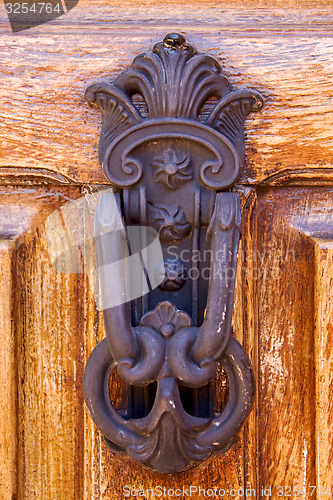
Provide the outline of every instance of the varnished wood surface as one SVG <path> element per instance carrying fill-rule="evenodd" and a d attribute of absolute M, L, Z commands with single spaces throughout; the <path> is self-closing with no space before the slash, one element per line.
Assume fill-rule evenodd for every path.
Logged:
<path fill-rule="evenodd" d="M 316 464 L 317 482 L 322 485 L 324 491 L 333 483 L 333 472 L 332 467 L 327 467 L 327 464 L 332 464 L 333 458 L 333 444 L 332 437 L 333 415 L 333 404 L 331 396 L 331 392 L 333 384 L 332 355 L 333 333 L 333 305 L 332 301 L 333 277 L 333 244 L 332 240 L 320 239 L 315 239 L 315 257 L 316 261 L 315 283 L 315 324 L 316 324 L 315 335 L 316 411 Z"/>
<path fill-rule="evenodd" d="M 2 337 L 2 354 L 0 358 L 0 383 L 1 387 L 0 410 L 0 454 L 2 465 L 0 468 L 0 493 L 3 498 L 12 498 L 17 492 L 18 477 L 17 462 L 18 431 L 17 400 L 17 364 L 15 332 L 12 326 L 13 289 L 12 272 L 12 258 L 14 245 L 12 241 L 5 240 L 1 240 L 0 245 L 0 275 L 1 279 L 0 298 L 0 329 Z"/>

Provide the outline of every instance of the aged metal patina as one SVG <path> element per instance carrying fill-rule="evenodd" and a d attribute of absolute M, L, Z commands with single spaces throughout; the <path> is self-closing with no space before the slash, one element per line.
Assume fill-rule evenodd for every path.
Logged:
<path fill-rule="evenodd" d="M 241 221 L 239 195 L 231 190 L 237 179 L 244 161 L 244 121 L 249 112 L 262 109 L 263 99 L 257 91 L 244 89 L 234 90 L 215 59 L 207 55 L 197 54 L 180 34 L 169 34 L 149 52 L 138 56 L 130 69 L 120 74 L 112 84 L 99 83 L 88 87 L 86 94 L 88 101 L 101 109 L 103 118 L 99 150 L 99 159 L 111 184 L 117 189 L 116 199 L 126 226 L 150 226 L 158 232 L 163 252 L 165 275 L 161 285 L 131 302 L 104 309 L 104 318 L 107 337 L 98 344 L 88 361 L 84 377 L 85 400 L 90 414 L 112 451 L 127 454 L 147 468 L 164 473 L 174 473 L 193 467 L 210 456 L 221 453 L 229 448 L 252 407 L 254 388 L 251 364 L 245 351 L 231 334 L 231 322 L 237 252 Z M 109 395 L 110 374 L 115 367 L 128 386 L 128 406 L 118 413 L 112 406 Z M 214 412 L 214 392 L 217 363 L 222 365 L 228 378 L 229 393 L 228 402 L 220 415 Z M 102 195 L 96 212 L 95 227 L 99 235 L 112 223 L 109 205 Z M 107 259 L 110 249 L 103 238 L 97 238 L 99 263 Z M 122 257 L 122 244 L 112 248 L 113 259 Z"/>

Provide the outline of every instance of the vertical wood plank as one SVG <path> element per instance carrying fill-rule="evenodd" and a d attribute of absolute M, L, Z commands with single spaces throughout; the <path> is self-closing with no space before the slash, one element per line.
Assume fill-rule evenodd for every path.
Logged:
<path fill-rule="evenodd" d="M 317 498 L 323 498 L 321 493 L 326 494 L 324 498 L 328 498 L 327 494 L 333 486 L 333 441 L 332 437 L 333 421 L 333 401 L 332 397 L 333 381 L 333 303 L 332 299 L 333 285 L 333 241 L 315 240 L 315 260 L 316 264 L 315 275 L 315 357 L 316 379 L 316 450 Z"/>
<path fill-rule="evenodd" d="M 12 274 L 12 260 L 14 243 L 10 240 L 0 240 L 0 321 L 1 343 L 0 370 L 0 386 L 1 390 L 0 407 L 0 498 L 5 499 L 17 499 L 17 480 L 18 476 L 17 471 L 17 367 L 15 333 L 12 326 L 13 285 Z"/>
<path fill-rule="evenodd" d="M 84 498 L 88 499 L 92 498 L 120 500 L 124 499 L 124 486 L 141 491 L 149 489 L 153 492 L 148 498 L 160 498 L 158 487 L 162 488 L 162 491 L 175 490 L 181 491 L 185 488 L 184 499 L 192 485 L 192 498 L 199 497 L 201 487 L 201 497 L 204 490 L 210 490 L 209 497 L 215 500 L 221 499 L 221 495 L 213 494 L 214 488 L 228 490 L 242 491 L 245 487 L 244 478 L 244 460 L 246 460 L 246 454 L 244 450 L 244 439 L 242 431 L 236 442 L 225 454 L 205 462 L 198 467 L 183 473 L 172 475 L 163 475 L 148 471 L 128 457 L 113 453 L 106 446 L 101 435 L 96 429 L 89 415 L 86 412 L 85 427 L 85 485 Z M 86 303 L 85 354 L 87 359 L 93 348 L 105 335 L 104 325 L 102 312 L 97 314 L 90 291 L 88 291 Z M 111 379 L 110 393 L 113 403 L 116 408 L 122 407 L 121 403 L 123 399 L 123 383 L 115 372 Z M 222 371 L 217 378 L 218 399 L 222 400 L 222 394 L 225 381 Z M 243 330 L 240 324 L 237 328 L 237 338 L 242 341 Z M 165 498 L 168 498 L 167 492 Z"/>
<path fill-rule="evenodd" d="M 102 437 L 85 407 L 84 412 L 84 498 L 85 500 L 100 499 L 100 463 L 101 443 Z M 97 311 L 92 292 L 91 285 L 88 281 L 87 275 L 85 278 L 85 284 L 86 288 L 85 301 L 85 325 L 84 336 L 85 340 L 84 345 L 85 366 L 92 351 L 99 341 L 105 336 L 103 318 L 103 313 Z"/>
<path fill-rule="evenodd" d="M 266 488 L 271 487 L 273 498 L 277 498 L 278 492 L 285 494 L 285 488 L 289 486 L 300 491 L 307 486 L 315 484 L 315 439 L 314 435 L 315 425 L 314 403 L 315 399 L 314 358 L 314 317 L 313 313 L 314 295 L 314 244 L 310 238 L 293 225 L 293 221 L 296 217 L 305 223 L 314 208 L 312 202 L 314 195 L 310 191 L 287 189 L 269 189 L 260 193 L 256 213 L 257 235 L 257 253 L 256 257 L 258 273 L 256 299 L 258 306 L 258 327 L 260 373 L 259 374 L 259 448 L 260 452 L 259 471 L 261 484 Z"/>

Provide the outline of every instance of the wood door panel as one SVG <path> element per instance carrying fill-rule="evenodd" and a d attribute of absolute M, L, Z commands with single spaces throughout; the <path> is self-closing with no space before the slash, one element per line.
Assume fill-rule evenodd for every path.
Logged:
<path fill-rule="evenodd" d="M 315 444 L 316 450 L 316 465 L 317 483 L 326 491 L 333 483 L 333 471 L 331 466 L 333 459 L 333 441 L 332 437 L 333 415 L 332 389 L 333 385 L 333 356 L 332 352 L 333 338 L 333 319 L 332 301 L 333 279 L 333 239 L 315 239 L 315 246 L 315 340 L 315 363 L 316 397 L 315 401 L 316 413 Z"/>
<path fill-rule="evenodd" d="M 7 466 L 0 471 L 0 495 L 4 498 L 82 499 L 87 498 L 123 498 L 123 488 L 127 485 L 137 489 L 160 486 L 167 488 L 198 486 L 205 485 L 244 488 L 244 445 L 241 439 L 222 457 L 207 462 L 197 469 L 173 477 L 157 475 L 144 469 L 129 459 L 110 453 L 85 409 L 82 393 L 82 377 L 84 365 L 94 347 L 105 335 L 102 314 L 96 310 L 92 293 L 85 275 L 59 272 L 52 268 L 45 233 L 45 221 L 48 216 L 67 202 L 84 194 L 84 187 L 50 186 L 44 187 L 31 184 L 30 188 L 5 186 L 0 188 L 1 236 L 1 322 L 4 340 L 4 355 L 1 361 L 3 385 L 2 410 L 5 417 L 0 424 L 5 438 L 0 448 L 0 458 Z M 122 383 L 115 375 L 112 380 L 111 391 L 115 404 L 122 398 Z M 223 375 L 217 383 L 223 385 Z"/>
<path fill-rule="evenodd" d="M 6 467 L 1 467 L 0 496 L 5 499 L 26 498 L 82 498 L 84 445 L 82 380 L 83 362 L 84 312 L 85 296 L 83 278 L 81 274 L 62 274 L 52 269 L 46 246 L 44 226 L 45 219 L 55 208 L 80 195 L 80 190 L 59 187 L 53 188 L 0 188 L 2 270 L 1 277 L 2 306 L 8 310 L 1 317 L 5 351 L 1 360 L 4 396 L 0 422 L 4 442 L 0 449 L 2 462 Z"/>
<path fill-rule="evenodd" d="M 332 421 L 329 393 L 332 384 L 331 353 L 330 292 L 332 285 L 332 188 L 252 188 L 243 199 L 243 235 L 237 279 L 233 326 L 235 336 L 244 344 L 253 362 L 257 386 L 256 405 L 238 441 L 227 453 L 192 470 L 175 476 L 162 476 L 143 469 L 129 459 L 109 452 L 84 407 L 81 387 L 84 364 L 94 346 L 105 335 L 101 313 L 96 311 L 91 291 L 83 274 L 56 273 L 49 262 L 43 229 L 46 216 L 67 201 L 82 195 L 80 187 L 36 186 L 28 189 L 3 187 L 0 194 L 4 237 L 1 241 L 2 321 L 4 344 L 1 375 L 3 379 L 2 413 L 7 416 L 0 422 L 5 438 L 0 449 L 6 467 L 1 469 L 1 493 L 4 498 L 70 498 L 124 498 L 123 489 L 126 485 L 136 489 L 196 487 L 255 490 L 259 499 L 261 487 L 272 488 L 272 498 L 277 498 L 277 487 L 291 485 L 300 490 L 305 486 L 321 486 L 325 492 L 332 479 L 330 465 L 332 450 L 326 446 L 330 441 Z M 114 376 L 111 389 L 114 399 L 122 399 L 121 382 Z M 15 227 L 9 231 L 11 220 Z"/>
<path fill-rule="evenodd" d="M 256 235 L 255 256 L 257 274 L 253 298 L 257 308 L 257 331 L 259 370 L 257 375 L 258 391 L 258 447 L 259 461 L 258 472 L 261 484 L 271 486 L 276 493 L 278 486 L 293 486 L 300 492 L 305 487 L 316 485 L 326 491 L 331 479 L 331 467 L 328 458 L 329 450 L 323 451 L 325 433 L 330 433 L 331 423 L 330 404 L 327 392 L 332 375 L 330 363 L 323 362 L 330 359 L 327 348 L 327 336 L 330 332 L 329 311 L 331 305 L 328 288 L 332 283 L 332 274 L 323 275 L 324 269 L 331 270 L 329 254 L 333 232 L 332 189 L 297 189 L 293 188 L 271 189 L 264 191 L 259 190 L 257 204 L 253 217 L 252 230 Z M 319 469 L 314 465 L 320 463 Z"/>
<path fill-rule="evenodd" d="M 0 6 L 1 135 L 0 150 L 0 326 L 3 346 L 0 361 L 0 498 L 5 500 L 38 499 L 42 500 L 125 499 L 123 487 L 127 485 L 137 490 L 151 488 L 223 488 L 226 492 L 250 489 L 231 498 L 267 498 L 261 488 L 272 488 L 271 498 L 279 499 L 277 486 L 333 488 L 332 399 L 333 370 L 332 355 L 333 174 L 332 129 L 333 64 L 332 3 L 325 0 L 243 0 L 228 1 L 220 5 L 213 1 L 197 0 L 189 6 L 185 1 L 116 2 L 80 0 L 79 5 L 57 21 L 20 33 L 11 34 L 2 2 Z M 246 163 L 237 188 L 242 197 L 243 235 L 240 248 L 233 321 L 234 336 L 243 344 L 253 364 L 257 389 L 254 408 L 238 439 L 228 452 L 190 471 L 173 476 L 162 476 L 141 468 L 129 458 L 110 453 L 85 408 L 81 388 L 84 365 L 96 344 L 105 336 L 102 313 L 97 311 L 87 277 L 83 274 L 58 273 L 52 268 L 46 249 L 45 218 L 68 201 L 108 185 L 97 156 L 101 117 L 84 101 L 84 91 L 91 82 L 111 80 L 132 63 L 133 58 L 172 31 L 181 31 L 197 49 L 217 57 L 234 86 L 254 87 L 264 95 L 267 104 L 263 112 L 247 119 Z M 115 374 L 110 391 L 116 405 L 123 401 L 123 385 Z M 220 400 L 226 383 L 222 374 L 217 381 Z M 197 491 L 191 498 L 202 498 Z"/>
<path fill-rule="evenodd" d="M 57 498 L 61 494 L 63 498 L 79 498 L 82 489 L 83 435 L 83 405 L 81 384 L 83 371 L 84 289 L 81 275 L 62 275 L 51 269 L 43 238 L 36 234 L 21 236 L 17 242 L 17 249 L 15 263 L 15 312 L 14 321 L 17 339 L 19 424 L 19 443 L 18 468 L 21 479 L 19 486 L 19 498 Z"/>

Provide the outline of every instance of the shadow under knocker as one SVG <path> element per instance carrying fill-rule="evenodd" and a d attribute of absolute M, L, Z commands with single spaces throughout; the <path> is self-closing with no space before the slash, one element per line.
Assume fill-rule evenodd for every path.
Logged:
<path fill-rule="evenodd" d="M 181 35 L 169 34 L 149 52 L 138 56 L 130 69 L 120 74 L 113 84 L 94 84 L 86 92 L 87 101 L 101 108 L 103 119 L 98 156 L 112 185 L 122 191 L 113 195 L 101 194 L 96 211 L 95 226 L 99 267 L 107 266 L 110 259 L 121 262 L 128 242 L 128 234 L 123 225 L 116 239 L 105 237 L 116 229 L 120 219 L 128 226 L 153 227 L 158 234 L 164 257 L 164 277 L 158 287 L 132 301 L 104 308 L 104 319 L 107 336 L 95 348 L 87 363 L 84 376 L 84 394 L 89 413 L 112 451 L 125 453 L 147 468 L 163 473 L 175 473 L 192 467 L 209 457 L 227 451 L 252 408 L 254 394 L 254 382 L 251 364 L 245 351 L 230 333 L 238 243 L 241 223 L 239 195 L 229 190 L 238 178 L 244 159 L 244 122 L 248 113 L 262 109 L 264 99 L 254 90 L 233 90 L 216 60 L 209 56 L 197 54 Z M 127 411 L 116 411 L 111 404 L 109 393 L 110 376 L 115 367 L 130 389 Z M 228 378 L 229 398 L 221 415 L 214 413 L 214 379 L 218 361 L 222 365 Z M 125 268 L 117 275 L 117 287 L 125 291 L 131 278 Z M 110 285 L 113 277 L 106 274 L 101 280 L 102 290 Z M 203 276 L 203 270 L 209 268 L 210 280 Z M 200 252 L 209 258 L 198 259 Z"/>

